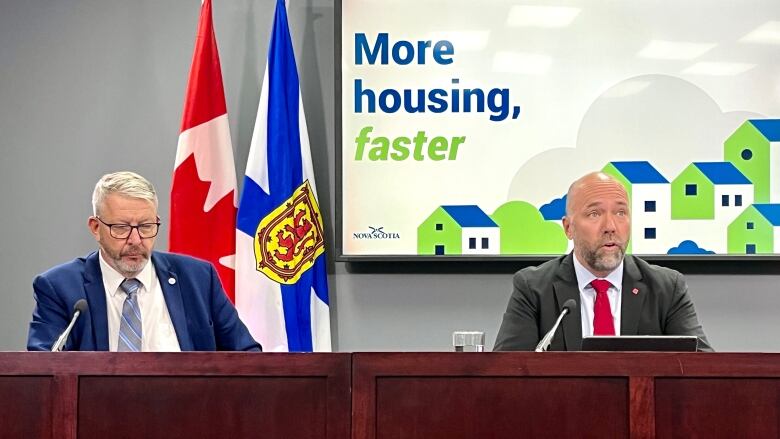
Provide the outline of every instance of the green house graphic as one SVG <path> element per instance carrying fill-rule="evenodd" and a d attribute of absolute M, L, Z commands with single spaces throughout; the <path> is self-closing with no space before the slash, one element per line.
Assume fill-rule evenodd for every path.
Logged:
<path fill-rule="evenodd" d="M 695 162 L 686 167 L 673 181 L 671 185 L 672 195 L 672 220 L 689 219 L 712 220 L 716 218 L 716 211 L 721 207 L 742 209 L 753 202 L 751 181 L 730 162 Z"/>
<path fill-rule="evenodd" d="M 780 204 L 752 204 L 728 226 L 728 254 L 762 254 L 773 253 L 780 248 Z"/>
<path fill-rule="evenodd" d="M 780 203 L 780 149 L 780 119 L 762 119 L 760 120 L 749 120 L 745 122 L 729 137 L 724 141 L 724 160 L 732 163 L 754 184 L 755 192 L 754 198 L 756 203 Z"/>
<path fill-rule="evenodd" d="M 500 229 L 496 223 L 476 205 L 460 205 L 458 206 L 439 206 L 418 228 L 417 252 L 421 255 L 454 255 L 477 254 L 500 254 Z"/>

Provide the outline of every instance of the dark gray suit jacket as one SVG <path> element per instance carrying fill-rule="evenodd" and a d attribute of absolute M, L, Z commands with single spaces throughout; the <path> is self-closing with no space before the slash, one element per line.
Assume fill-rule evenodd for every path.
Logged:
<path fill-rule="evenodd" d="M 516 273 L 513 280 L 514 288 L 495 342 L 494 351 L 533 350 L 545 333 L 551 329 L 565 302 L 569 299 L 574 299 L 578 305 L 563 321 L 552 342 L 550 350 L 576 351 L 581 349 L 582 339 L 580 297 L 573 261 L 573 252 L 537 266 L 525 268 Z M 699 322 L 683 276 L 675 270 L 650 264 L 632 255 L 626 255 L 624 262 L 620 335 L 694 335 L 699 337 L 699 349 L 708 351 L 712 350 Z"/>

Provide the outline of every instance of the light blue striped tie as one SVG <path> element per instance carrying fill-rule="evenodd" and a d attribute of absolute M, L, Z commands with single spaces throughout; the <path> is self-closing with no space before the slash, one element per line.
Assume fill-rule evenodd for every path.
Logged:
<path fill-rule="evenodd" d="M 119 331 L 118 351 L 123 352 L 137 352 L 141 351 L 142 343 L 142 323 L 140 309 L 137 298 L 137 292 L 141 285 L 139 280 L 134 278 L 130 279 L 125 279 L 119 287 L 126 292 L 127 296 L 123 305 L 121 320 Z"/>

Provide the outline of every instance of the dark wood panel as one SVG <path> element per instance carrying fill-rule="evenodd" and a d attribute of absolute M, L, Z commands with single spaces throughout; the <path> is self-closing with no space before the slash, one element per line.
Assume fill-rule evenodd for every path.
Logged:
<path fill-rule="evenodd" d="M 52 438 L 52 426 L 51 411 L 53 406 L 52 389 L 52 377 L 44 377 L 0 376 L 0 438 L 18 438 L 22 439 L 33 438 Z"/>
<path fill-rule="evenodd" d="M 667 438 L 780 438 L 780 379 L 720 378 L 658 378 L 655 385 L 656 409 L 656 429 L 659 437 Z"/>
<path fill-rule="evenodd" d="M 34 376 L 48 376 L 47 387 L 23 386 L 29 401 L 22 399 L 20 407 L 6 405 L 16 397 L 9 391 L 0 394 L 0 407 L 6 407 L 0 414 L 0 438 L 15 436 L 1 433 L 20 431 L 20 437 L 54 437 L 58 439 L 74 439 L 78 437 L 118 437 L 132 431 L 142 431 L 136 437 L 200 437 L 212 430 L 216 437 L 251 437 L 260 433 L 265 437 L 290 437 L 349 438 L 351 427 L 351 404 L 350 389 L 351 353 L 308 354 L 219 352 L 152 353 L 65 352 L 61 353 L 21 352 L 17 353 L 0 353 L 0 379 L 35 380 Z M 135 413 L 140 409 L 145 416 L 131 426 L 125 418 L 108 416 L 123 412 L 124 407 L 132 407 Z M 158 434 L 170 427 L 174 434 Z M 11 424 L 7 419 L 15 419 L 18 425 Z M 38 405 L 40 412 L 31 412 Z M 38 429 L 29 434 L 31 426 Z"/>
<path fill-rule="evenodd" d="M 388 377 L 376 379 L 376 439 L 404 439 L 444 437 L 451 439 L 466 438 L 569 437 L 624 438 L 628 436 L 628 380 L 624 378 L 551 378 L 475 377 Z"/>
<path fill-rule="evenodd" d="M 79 386 L 78 419 L 78 437 L 84 439 L 113 437 L 118 439 L 215 437 L 234 438 L 262 437 L 267 438 L 326 438 L 327 416 L 327 383 L 324 378 L 270 377 L 82 377 Z"/>
<path fill-rule="evenodd" d="M 655 410 L 654 385 L 654 381 L 652 377 L 638 376 L 633 376 L 629 378 L 629 419 L 630 437 L 633 439 L 655 438 L 655 423 L 654 414 Z"/>
<path fill-rule="evenodd" d="M 643 438 L 664 437 L 780 437 L 780 354 L 772 353 L 417 353 L 248 354 L 244 353 L 114 353 L 70 352 L 66 353 L 0 353 L 0 438 L 8 437 L 73 439 L 77 437 L 324 437 L 366 439 L 390 437 L 583 437 L 594 436 Z"/>
<path fill-rule="evenodd" d="M 0 376 L 6 372 L 18 375 L 164 375 L 187 376 L 214 375 L 281 375 L 298 376 L 327 375 L 333 377 L 343 375 L 349 380 L 351 353 L 258 353 L 236 352 L 121 353 L 113 352 L 9 352 L 0 354 Z"/>
<path fill-rule="evenodd" d="M 77 439 L 77 433 L 76 423 L 78 394 L 78 376 L 73 374 L 61 375 L 58 374 L 53 376 L 53 406 L 51 414 L 53 420 L 52 431 L 52 437 L 58 439 Z"/>
<path fill-rule="evenodd" d="M 730 376 L 739 377 L 780 376 L 780 353 L 723 353 L 615 352 L 547 352 L 543 353 L 527 352 L 457 353 L 399 352 L 395 353 L 353 353 L 353 376 L 355 367 L 367 373 L 379 375 L 398 373 L 406 375 L 423 375 L 427 374 L 448 376 L 469 375 L 552 376 L 709 376 L 713 377 Z"/>
<path fill-rule="evenodd" d="M 670 429 L 660 430 L 655 414 L 668 408 L 655 394 L 657 379 L 736 379 L 773 381 L 780 378 L 780 353 L 606 353 L 602 352 L 500 353 L 359 353 L 353 354 L 353 400 L 352 439 L 369 439 L 389 437 L 435 437 L 437 428 L 448 428 L 446 437 L 583 437 L 603 427 L 607 436 L 618 434 L 622 437 L 641 438 L 668 437 Z M 566 407 L 568 393 L 555 387 L 554 382 L 566 383 L 566 379 L 574 394 L 583 389 L 582 398 L 591 399 L 575 406 L 588 410 L 605 399 L 586 387 L 590 383 L 621 381 L 621 392 L 608 392 L 612 398 L 620 398 L 626 405 L 625 424 L 614 426 L 609 420 L 603 425 L 590 426 L 589 416 L 577 417 L 578 411 Z M 742 423 L 762 423 L 770 426 L 744 430 L 759 435 L 776 433 L 778 421 L 776 412 L 750 411 L 751 406 L 740 403 L 733 408 L 732 416 L 739 417 Z M 510 387 L 546 378 L 551 383 L 538 392 L 517 388 L 508 393 L 509 403 L 502 399 L 500 384 L 493 388 L 485 382 L 503 382 Z M 474 382 L 465 387 L 480 403 L 463 399 L 454 387 L 450 389 L 442 382 Z M 540 416 L 548 409 L 564 410 L 565 415 L 546 419 Z M 674 397 L 682 400 L 697 399 L 698 388 Z M 777 393 L 765 393 L 767 404 L 780 405 Z M 607 398 L 607 413 L 618 413 Z M 698 425 L 707 419 L 690 418 L 691 425 Z M 549 430 L 535 429 L 546 422 L 550 424 Z M 504 408 L 512 405 L 522 408 L 514 411 Z M 487 419 L 484 423 L 472 413 Z M 575 425 L 588 425 L 581 430 Z M 728 437 L 717 433 L 713 437 Z M 730 437 L 750 437 L 738 434 Z"/>

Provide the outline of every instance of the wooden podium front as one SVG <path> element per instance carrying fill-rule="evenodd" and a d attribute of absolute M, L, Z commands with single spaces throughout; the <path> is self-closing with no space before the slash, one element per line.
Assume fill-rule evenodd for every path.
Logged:
<path fill-rule="evenodd" d="M 136 438 L 335 438 L 372 439 L 547 438 L 777 438 L 780 434 L 780 354 L 692 353 L 351 353 L 314 354 L 192 353 L 65 353 L 0 353 L 0 438 Z"/>
<path fill-rule="evenodd" d="M 598 353 L 548 352 L 544 353 L 359 353 L 353 355 L 353 439 L 419 438 L 682 438 L 778 438 L 780 430 L 780 354 L 682 353 Z"/>
<path fill-rule="evenodd" d="M 188 438 L 347 438 L 350 433 L 350 354 L 168 353 L 106 353 L 68 352 L 64 353 L 0 353 L 0 438 L 81 438 Z"/>

